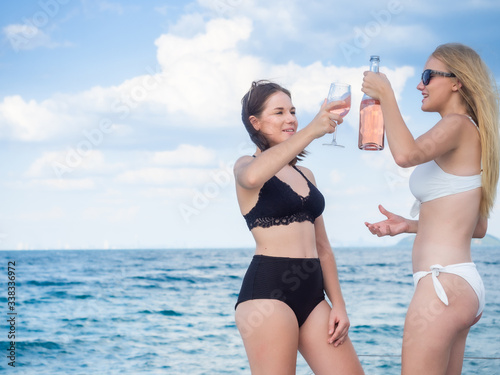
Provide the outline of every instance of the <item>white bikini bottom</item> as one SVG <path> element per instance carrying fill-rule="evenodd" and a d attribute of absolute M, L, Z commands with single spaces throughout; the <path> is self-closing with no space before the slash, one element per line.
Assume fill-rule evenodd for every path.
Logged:
<path fill-rule="evenodd" d="M 481 278 L 474 263 L 467 263 L 453 264 L 444 267 L 438 264 L 430 266 L 430 271 L 420 271 L 413 274 L 414 285 L 415 289 L 419 281 L 419 280 L 429 274 L 432 274 L 433 285 L 439 299 L 446 305 L 448 305 L 448 298 L 441 283 L 438 279 L 439 273 L 447 273 L 457 275 L 461 277 L 467 281 L 473 289 L 478 297 L 479 305 L 478 311 L 476 317 L 482 313 L 485 305 L 485 289 Z"/>

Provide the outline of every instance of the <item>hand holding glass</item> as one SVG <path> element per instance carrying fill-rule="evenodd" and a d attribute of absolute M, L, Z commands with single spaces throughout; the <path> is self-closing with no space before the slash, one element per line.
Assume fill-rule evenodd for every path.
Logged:
<path fill-rule="evenodd" d="M 349 84 L 337 83 L 332 83 L 328 94 L 327 101 L 329 103 L 333 101 L 342 101 L 345 102 L 335 107 L 329 112 L 335 113 L 343 117 L 348 114 L 351 106 L 351 88 Z M 333 133 L 333 138 L 331 143 L 326 143 L 322 145 L 329 145 L 333 146 L 344 147 L 344 146 L 337 143 L 336 138 L 336 127 Z"/>

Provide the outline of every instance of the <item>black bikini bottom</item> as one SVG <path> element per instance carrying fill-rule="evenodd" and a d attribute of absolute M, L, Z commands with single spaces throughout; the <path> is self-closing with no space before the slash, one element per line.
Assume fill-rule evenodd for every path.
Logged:
<path fill-rule="evenodd" d="M 311 312 L 324 299 L 323 278 L 320 262 L 318 258 L 295 258 L 275 257 L 260 255 L 255 255 L 244 277 L 239 296 L 235 308 L 241 303 L 249 300 L 260 299 L 274 299 L 284 301 L 296 315 L 299 327 L 304 323 Z"/>

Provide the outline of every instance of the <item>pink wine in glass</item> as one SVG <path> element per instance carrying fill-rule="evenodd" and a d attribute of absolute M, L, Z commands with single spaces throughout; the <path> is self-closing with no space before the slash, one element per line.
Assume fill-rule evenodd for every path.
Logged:
<path fill-rule="evenodd" d="M 330 112 L 340 115 L 341 117 L 345 117 L 345 115 L 347 115 L 350 110 L 351 104 L 351 97 L 350 94 L 347 98 L 343 98 L 340 100 L 342 100 L 346 103 L 339 106 L 334 107 Z"/>

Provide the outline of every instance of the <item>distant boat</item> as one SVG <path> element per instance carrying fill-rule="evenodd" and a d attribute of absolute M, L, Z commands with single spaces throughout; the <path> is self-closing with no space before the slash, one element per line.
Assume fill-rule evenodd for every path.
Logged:
<path fill-rule="evenodd" d="M 473 238 L 471 241 L 471 248 L 480 248 L 491 247 L 500 248 L 500 239 L 492 235 L 486 234 L 484 238 Z M 406 248 L 412 248 L 415 237 L 415 235 L 409 235 L 402 239 L 394 245 L 395 247 Z"/>

